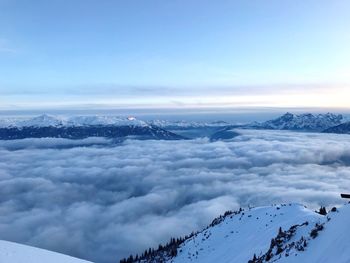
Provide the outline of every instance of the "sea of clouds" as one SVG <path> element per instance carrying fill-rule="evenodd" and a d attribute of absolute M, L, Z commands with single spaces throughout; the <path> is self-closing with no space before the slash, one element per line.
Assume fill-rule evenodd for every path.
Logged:
<path fill-rule="evenodd" d="M 324 205 L 338 205 L 345 202 L 338 197 L 340 192 L 350 192 L 350 135 L 340 135 L 270 131 L 240 130 L 241 135 L 228 142 L 210 142 L 206 139 L 186 141 L 146 141 L 128 140 L 117 145 L 106 139 L 94 138 L 77 141 L 62 139 L 30 139 L 15 141 L 0 141 L 0 238 L 45 248 L 101 263 L 118 262 L 120 258 L 166 241 L 171 237 L 183 235 L 206 226 L 215 217 L 227 210 L 241 207 L 265 205 L 284 202 L 299 202 L 314 208 Z"/>

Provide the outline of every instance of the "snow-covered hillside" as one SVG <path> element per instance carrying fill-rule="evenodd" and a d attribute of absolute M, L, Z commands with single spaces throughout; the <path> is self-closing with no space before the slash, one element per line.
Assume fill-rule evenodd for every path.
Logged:
<path fill-rule="evenodd" d="M 24 245 L 7 241 L 0 240 L 0 262 L 3 263 L 87 263 L 92 262 L 54 252 L 46 250 Z"/>
<path fill-rule="evenodd" d="M 305 249 L 299 252 L 293 251 L 294 253 L 287 257 L 283 257 L 276 262 L 283 263 L 310 263 L 314 262 L 321 263 L 331 263 L 335 262 L 340 263 L 350 263 L 350 257 L 349 243 L 350 227 L 349 221 L 350 217 L 350 205 L 347 204 L 333 212 L 328 213 L 327 217 L 320 222 L 323 222 L 323 226 L 318 228 L 321 230 L 317 232 L 317 236 L 309 240 Z"/>
<path fill-rule="evenodd" d="M 134 261 L 121 261 L 129 262 L 156 263 L 160 262 L 175 263 L 208 263 L 218 262 L 223 263 L 257 263 L 268 262 L 291 263 L 346 263 L 350 262 L 350 253 L 348 249 L 350 228 L 348 223 L 350 216 L 350 205 L 345 205 L 339 209 L 334 209 L 326 215 L 322 215 L 297 204 L 290 204 L 286 205 L 277 205 L 230 212 L 214 220 L 212 224 L 202 231 L 180 241 L 176 241 L 155 251 L 151 251 Z"/>
<path fill-rule="evenodd" d="M 251 128 L 267 129 L 284 130 L 289 130 L 312 131 L 323 131 L 331 127 L 333 127 L 342 123 L 345 121 L 344 117 L 340 114 L 334 114 L 330 113 L 324 114 L 317 114 L 315 115 L 310 113 L 300 114 L 299 115 L 290 113 L 287 113 L 282 116 L 275 119 L 271 120 L 261 123 L 255 123 L 245 126 Z"/>
<path fill-rule="evenodd" d="M 293 204 L 285 206 L 275 206 L 255 208 L 247 211 L 243 211 L 239 214 L 234 216 L 227 216 L 218 224 L 198 234 L 191 239 L 185 242 L 178 250 L 178 256 L 169 262 L 179 263 L 192 262 L 204 263 L 219 262 L 223 263 L 240 262 L 247 262 L 253 258 L 254 254 L 261 255 L 268 251 L 270 244 L 272 238 L 276 237 L 280 226 L 283 230 L 287 230 L 294 225 L 300 225 L 302 235 L 312 230 L 314 224 L 322 219 L 320 215 L 313 212 L 300 205 Z M 300 240 L 301 234 L 294 236 L 294 240 Z M 306 222 L 310 223 L 307 225 L 301 225 Z"/>

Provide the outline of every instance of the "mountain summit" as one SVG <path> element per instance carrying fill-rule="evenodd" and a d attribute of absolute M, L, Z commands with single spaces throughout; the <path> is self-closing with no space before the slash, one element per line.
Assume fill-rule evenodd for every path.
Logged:
<path fill-rule="evenodd" d="M 339 125 L 345 121 L 343 115 L 339 114 L 325 113 L 327 114 L 317 114 L 315 115 L 310 113 L 298 114 L 294 114 L 287 112 L 287 113 L 275 119 L 271 120 L 261 123 L 255 123 L 247 126 L 253 128 L 263 129 L 286 130 L 309 131 L 318 132 L 323 131 L 331 127 Z"/>

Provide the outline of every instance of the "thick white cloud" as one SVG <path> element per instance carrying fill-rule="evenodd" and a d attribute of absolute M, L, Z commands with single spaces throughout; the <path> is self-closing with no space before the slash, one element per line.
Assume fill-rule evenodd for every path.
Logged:
<path fill-rule="evenodd" d="M 109 140 L 94 138 L 81 141 L 73 141 L 58 139 L 34 139 L 18 141 L 0 141 L 0 238 L 29 244 L 100 262 L 117 262 L 119 258 L 135 252 L 140 252 L 150 246 L 155 246 L 173 236 L 187 234 L 208 224 L 214 217 L 228 209 L 236 209 L 240 206 L 257 205 L 285 202 L 301 202 L 313 207 L 343 203 L 338 193 L 350 191 L 350 137 L 340 135 L 244 130 L 242 135 L 229 142 L 210 142 L 204 139 L 189 141 L 127 141 L 118 145 L 111 145 Z"/>

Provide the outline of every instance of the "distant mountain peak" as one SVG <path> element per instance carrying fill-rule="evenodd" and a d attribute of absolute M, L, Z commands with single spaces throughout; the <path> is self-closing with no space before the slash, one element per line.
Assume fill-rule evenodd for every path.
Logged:
<path fill-rule="evenodd" d="M 275 119 L 271 120 L 261 123 L 254 123 L 247 126 L 249 127 L 263 129 L 288 130 L 314 131 L 316 132 L 325 130 L 329 128 L 340 124 L 344 122 L 344 117 L 340 114 L 327 113 L 325 114 L 313 114 L 311 113 L 295 114 L 288 112 L 283 115 Z"/>
<path fill-rule="evenodd" d="M 46 114 L 43 114 L 36 117 L 26 120 L 21 121 L 16 124 L 15 125 L 15 126 L 26 127 L 39 127 L 56 126 L 60 126 L 65 124 L 65 121 L 62 119 L 55 116 L 50 115 Z"/>

